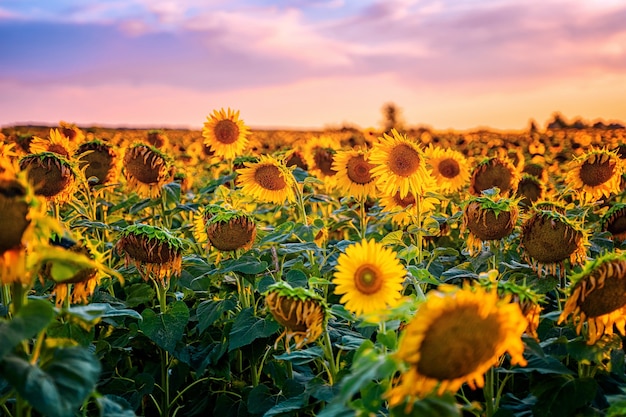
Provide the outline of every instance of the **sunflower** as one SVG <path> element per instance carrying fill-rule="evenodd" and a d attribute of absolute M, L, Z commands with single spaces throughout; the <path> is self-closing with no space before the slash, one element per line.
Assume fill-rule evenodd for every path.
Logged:
<path fill-rule="evenodd" d="M 81 143 L 85 138 L 85 136 L 83 132 L 76 124 L 63 121 L 59 121 L 59 127 L 61 134 L 67 138 L 71 142 L 77 143 Z"/>
<path fill-rule="evenodd" d="M 204 138 L 204 144 L 208 146 L 217 154 L 221 157 L 227 159 L 232 159 L 242 154 L 245 149 L 248 142 L 249 129 L 239 117 L 239 111 L 233 111 L 229 107 L 227 111 L 223 109 L 218 110 L 214 110 L 212 114 L 208 116 L 202 131 L 202 135 Z"/>
<path fill-rule="evenodd" d="M 369 162 L 369 150 L 350 149 L 352 150 L 337 151 L 334 156 L 332 167 L 336 172 L 337 187 L 342 191 L 342 195 L 351 196 L 358 200 L 364 199 L 368 197 L 374 197 L 376 193 L 376 188 L 374 180 L 371 174 L 371 170 L 375 166 Z"/>
<path fill-rule="evenodd" d="M 364 315 L 381 311 L 386 308 L 397 304 L 401 297 L 406 272 L 397 257 L 395 252 L 372 239 L 352 244 L 338 257 L 336 269 L 333 278 L 333 282 L 336 286 L 334 293 L 342 296 L 340 302 L 344 304 L 347 309 L 357 315 Z"/>
<path fill-rule="evenodd" d="M 626 203 L 614 203 L 602 217 L 600 221 L 602 230 L 610 233 L 612 239 L 620 244 L 626 240 Z"/>
<path fill-rule="evenodd" d="M 369 162 L 377 166 L 369 171 L 376 180 L 376 184 L 383 194 L 392 195 L 399 191 L 401 199 L 410 193 L 424 195 L 429 191 L 435 191 L 436 185 L 426 165 L 423 152 L 419 146 L 404 135 L 392 129 L 392 137 L 385 133 L 374 145 L 370 155 Z"/>
<path fill-rule="evenodd" d="M 546 188 L 543 182 L 537 177 L 526 173 L 521 175 L 516 195 L 521 198 L 520 205 L 526 207 L 530 206 L 537 201 L 543 199 L 546 191 Z"/>
<path fill-rule="evenodd" d="M 587 203 L 621 192 L 620 184 L 621 178 L 624 171 L 623 163 L 616 152 L 605 149 L 599 149 L 595 148 L 575 159 L 570 164 L 566 177 L 567 184 L 574 188 L 583 202 Z"/>
<path fill-rule="evenodd" d="M 491 157 L 483 160 L 475 166 L 472 172 L 469 190 L 470 194 L 478 196 L 485 190 L 496 187 L 500 190 L 501 195 L 514 195 L 517 189 L 520 176 L 519 172 L 511 162 L 507 158 L 497 157 Z"/>
<path fill-rule="evenodd" d="M 407 194 L 404 198 L 400 198 L 400 192 L 398 191 L 392 196 L 386 196 L 384 195 L 379 197 L 379 203 L 381 206 L 381 213 L 391 216 L 391 221 L 395 224 L 402 227 L 411 224 L 415 224 L 420 216 L 423 218 L 434 212 L 439 203 L 439 199 L 432 197 L 426 197 L 421 199 L 421 205 L 417 204 L 416 196 L 411 193 Z"/>
<path fill-rule="evenodd" d="M 155 279 L 166 289 L 169 285 L 169 278 L 173 275 L 177 276 L 181 274 L 183 241 L 167 231 L 158 227 L 144 224 L 135 224 L 125 228 L 122 232 L 118 241 L 115 246 L 117 252 L 124 255 L 124 261 L 127 266 L 133 263 L 144 280 Z"/>
<path fill-rule="evenodd" d="M 154 129 L 148 131 L 147 134 L 146 140 L 148 144 L 158 149 L 165 149 L 169 148 L 170 144 L 169 138 L 166 133 L 161 130 Z"/>
<path fill-rule="evenodd" d="M 256 236 L 257 230 L 256 225 L 253 218 L 242 211 L 232 210 L 216 205 L 210 205 L 205 207 L 198 216 L 196 216 L 194 233 L 198 242 L 206 242 L 220 251 L 233 251 L 241 249 L 249 249 L 252 245 Z"/>
<path fill-rule="evenodd" d="M 424 303 L 420 305 L 414 317 L 403 330 L 395 357 L 408 365 L 409 369 L 401 375 L 398 383 L 387 394 L 391 408 L 408 401 L 406 411 L 410 411 L 415 400 L 436 390 L 438 395 L 448 392 L 455 393 L 465 382 L 473 389 L 484 387 L 484 373 L 493 366 L 498 364 L 501 357 L 508 352 L 512 364 L 526 365 L 523 355 L 524 347 L 521 337 L 528 324 L 517 304 L 511 303 L 509 296 L 500 297 L 497 291 L 467 284 L 461 288 L 443 284 L 438 290 L 429 292 Z"/>
<path fill-rule="evenodd" d="M 262 202 L 269 202 L 277 204 L 283 204 L 286 200 L 290 202 L 295 202 L 295 191 L 296 181 L 290 168 L 286 167 L 283 162 L 269 155 L 260 155 L 258 162 L 248 162 L 244 164 L 245 168 L 238 169 L 237 183 L 241 187 L 244 194 L 249 196 Z"/>
<path fill-rule="evenodd" d="M 548 274 L 564 276 L 564 263 L 568 258 L 571 265 L 579 265 L 585 261 L 588 242 L 588 232 L 578 223 L 570 219 L 564 214 L 554 210 L 543 210 L 534 205 L 526 214 L 521 226 L 520 243 L 519 247 L 524 258 L 539 275 Z"/>
<path fill-rule="evenodd" d="M 290 342 L 292 338 L 295 342 L 295 348 L 297 349 L 318 339 L 324 332 L 328 318 L 328 309 L 324 299 L 311 291 L 301 287 L 293 288 L 287 283 L 282 280 L 269 286 L 265 294 L 265 302 L 274 319 L 285 328 L 274 344 L 276 350 L 279 341 L 285 336 L 285 350 L 290 353 Z"/>
<path fill-rule="evenodd" d="M 586 263 L 582 271 L 569 277 L 572 284 L 569 288 L 569 295 L 567 301 L 558 321 L 558 323 L 564 322 L 571 314 L 576 325 L 576 332 L 580 335 L 586 322 L 587 344 L 593 344 L 604 335 L 612 335 L 615 327 L 621 335 L 626 336 L 626 253 L 608 253 Z"/>
<path fill-rule="evenodd" d="M 463 230 L 469 230 L 467 242 L 467 246 L 470 256 L 476 255 L 482 250 L 483 242 L 490 241 L 498 241 L 509 235 L 515 227 L 518 216 L 518 200 L 499 196 L 498 193 L 489 193 L 485 192 L 481 197 L 472 197 L 466 205 L 463 212 L 463 221 L 462 226 Z"/>
<path fill-rule="evenodd" d="M 47 152 L 55 153 L 69 160 L 75 155 L 76 147 L 75 142 L 72 142 L 57 129 L 50 129 L 49 138 L 40 138 L 35 136 L 30 143 L 29 149 L 32 154 L 37 154 Z"/>
<path fill-rule="evenodd" d="M 79 165 L 85 166 L 85 178 L 94 178 L 98 181 L 88 183 L 92 186 L 107 184 L 116 180 L 121 169 L 121 160 L 114 148 L 110 145 L 100 140 L 94 140 L 84 143 L 79 146 L 76 151 L 76 156 L 79 161 Z"/>
<path fill-rule="evenodd" d="M 74 196 L 74 192 L 76 188 L 77 176 L 75 168 L 69 160 L 59 154 L 51 152 L 45 152 L 37 154 L 30 154 L 20 159 L 19 164 L 21 169 L 27 172 L 29 181 L 33 186 L 35 194 L 43 196 L 49 201 L 53 203 L 64 203 L 70 201 Z"/>
<path fill-rule="evenodd" d="M 123 159 L 124 169 L 124 174 L 130 189 L 135 191 L 139 196 L 154 198 L 160 196 L 162 187 L 170 181 L 173 174 L 170 157 L 151 146 L 139 143 L 129 147 L 126 151 Z"/>
<path fill-rule="evenodd" d="M 450 194 L 460 190 L 469 183 L 470 173 L 468 161 L 461 152 L 449 148 L 443 149 L 437 146 L 431 144 L 425 150 L 425 156 L 427 165 L 432 169 L 432 174 L 442 192 L 446 194 Z"/>

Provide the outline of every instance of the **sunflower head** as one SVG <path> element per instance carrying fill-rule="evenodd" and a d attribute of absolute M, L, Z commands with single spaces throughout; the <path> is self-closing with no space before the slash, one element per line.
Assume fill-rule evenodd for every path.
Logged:
<path fill-rule="evenodd" d="M 395 357 L 408 365 L 408 370 L 402 374 L 399 381 L 388 394 L 391 407 L 407 402 L 409 411 L 415 399 L 435 391 L 440 395 L 446 392 L 454 393 L 466 382 L 472 390 L 484 386 L 484 373 L 491 367 L 498 364 L 499 359 L 506 353 L 510 354 L 512 364 L 526 365 L 523 355 L 524 347 L 521 337 L 528 324 L 518 305 L 510 302 L 510 296 L 500 296 L 495 289 L 488 290 L 479 285 L 472 286 L 465 284 L 462 288 L 442 284 L 438 290 L 429 292 L 412 319 L 402 332 Z"/>
<path fill-rule="evenodd" d="M 333 282 L 336 286 L 334 293 L 342 296 L 340 300 L 348 310 L 358 315 L 374 314 L 397 304 L 401 297 L 404 279 L 406 272 L 394 251 L 373 240 L 364 240 L 351 245 L 337 258 L 337 265 L 333 277 Z"/>
<path fill-rule="evenodd" d="M 531 206 L 535 202 L 541 200 L 546 192 L 546 188 L 542 181 L 536 176 L 529 174 L 522 174 L 521 178 L 518 184 L 517 196 L 521 197 L 520 204 L 521 206 L 526 207 Z"/>
<path fill-rule="evenodd" d="M 602 230 L 610 233 L 613 240 L 620 243 L 626 241 L 626 203 L 614 203 L 602 217 L 600 221 Z"/>
<path fill-rule="evenodd" d="M 343 191 L 344 195 L 349 195 L 360 200 L 369 196 L 375 196 L 376 190 L 374 179 L 371 174 L 371 170 L 375 166 L 369 162 L 369 150 L 351 149 L 350 150 L 340 151 L 336 151 L 332 165 L 332 169 L 337 172 L 336 178 L 337 180 L 337 187 Z"/>
<path fill-rule="evenodd" d="M 60 133 L 70 141 L 75 143 L 79 143 L 83 141 L 85 137 L 82 131 L 76 124 L 63 121 L 59 121 L 59 129 Z"/>
<path fill-rule="evenodd" d="M 144 224 L 135 224 L 124 228 L 115 247 L 118 252 L 124 255 L 125 264 L 129 265 L 132 261 L 145 281 L 158 278 L 164 287 L 168 286 L 170 275 L 180 275 L 182 264 L 182 256 L 183 244 L 182 240 L 172 235 L 167 231 L 157 227 Z"/>
<path fill-rule="evenodd" d="M 162 186 L 169 182 L 173 173 L 171 160 L 168 156 L 157 149 L 149 145 L 138 143 L 128 148 L 125 153 L 123 160 L 125 169 L 124 173 L 128 184 L 131 189 L 137 192 L 140 196 L 154 198 L 160 196 Z"/>
<path fill-rule="evenodd" d="M 623 163 L 615 151 L 595 148 L 574 159 L 571 163 L 566 178 L 567 183 L 576 190 L 580 198 L 584 203 L 591 202 L 621 191 L 620 183 L 624 168 Z"/>
<path fill-rule="evenodd" d="M 571 315 L 576 326 L 577 334 L 581 333 L 585 324 L 588 343 L 593 344 L 605 334 L 612 335 L 615 326 L 621 335 L 626 336 L 626 253 L 607 253 L 591 261 L 587 262 L 581 272 L 570 276 L 571 284 L 569 288 L 569 296 L 559 319 L 559 323 L 564 321 Z"/>
<path fill-rule="evenodd" d="M 68 201 L 73 197 L 73 193 L 76 186 L 77 175 L 74 166 L 65 158 L 56 153 L 48 152 L 28 155 L 20 159 L 20 168 L 28 173 L 28 178 L 34 189 L 36 195 L 40 195 L 44 197 L 49 201 L 62 203 Z"/>
<path fill-rule="evenodd" d="M 48 152 L 56 154 L 68 160 L 69 160 L 74 156 L 76 147 L 75 142 L 71 141 L 57 129 L 51 129 L 48 138 L 44 138 L 34 137 L 30 143 L 30 152 L 34 154 Z"/>
<path fill-rule="evenodd" d="M 275 320 L 283 326 L 284 330 L 275 342 L 275 349 L 280 339 L 285 338 L 285 348 L 289 353 L 291 339 L 295 340 L 295 348 L 299 349 L 303 346 L 313 342 L 319 338 L 325 330 L 328 318 L 328 308 L 324 299 L 311 291 L 301 287 L 293 288 L 287 283 L 282 280 L 269 286 L 265 294 L 265 303 Z"/>
<path fill-rule="evenodd" d="M 148 130 L 146 140 L 148 144 L 158 149 L 166 149 L 169 145 L 169 139 L 167 135 L 164 131 L 158 129 Z"/>
<path fill-rule="evenodd" d="M 428 166 L 432 169 L 432 174 L 441 190 L 448 194 L 453 193 L 458 191 L 468 184 L 470 176 L 469 164 L 465 156 L 460 152 L 450 148 L 443 148 L 431 145 L 425 149 L 425 155 Z"/>
<path fill-rule="evenodd" d="M 249 129 L 239 117 L 239 111 L 234 111 L 229 108 L 225 111 L 223 108 L 219 110 L 215 110 L 208 116 L 203 128 L 202 134 L 204 138 L 204 144 L 209 147 L 217 154 L 226 159 L 231 159 L 243 153 L 247 145 L 248 141 Z"/>
<path fill-rule="evenodd" d="M 571 265 L 580 264 L 585 261 L 588 242 L 588 233 L 581 225 L 559 212 L 550 210 L 543 210 L 533 207 L 526 215 L 521 227 L 520 248 L 525 259 L 540 276 L 545 272 L 554 275 L 563 274 L 564 262 L 569 259 Z"/>
<path fill-rule="evenodd" d="M 93 186 L 98 185 L 107 184 L 115 180 L 119 172 L 121 160 L 118 157 L 117 153 L 111 145 L 99 140 L 93 140 L 82 144 L 77 148 L 76 155 L 79 160 L 79 165 L 86 166 L 85 171 L 85 177 L 88 179 L 93 177 L 98 180 L 88 183 Z"/>
<path fill-rule="evenodd" d="M 242 187 L 242 192 L 247 195 L 262 202 L 269 202 L 277 204 L 283 204 L 286 200 L 290 202 L 295 201 L 295 191 L 296 181 L 291 170 L 281 161 L 269 155 L 260 155 L 258 162 L 245 163 L 245 167 L 237 170 L 238 175 L 237 178 L 238 185 Z"/>
<path fill-rule="evenodd" d="M 483 160 L 476 165 L 471 174 L 471 178 L 469 190 L 470 194 L 478 196 L 485 190 L 496 187 L 499 189 L 502 195 L 514 195 L 517 189 L 520 175 L 517 169 L 507 158 L 499 157 L 491 157 Z"/>
<path fill-rule="evenodd" d="M 297 149 L 293 149 L 285 155 L 285 164 L 288 168 L 293 166 L 298 167 L 305 171 L 309 169 L 306 159 L 302 151 Z"/>
<path fill-rule="evenodd" d="M 202 216 L 202 223 L 207 236 L 208 243 L 220 251 L 233 251 L 241 249 L 249 249 L 252 245 L 256 236 L 257 230 L 254 219 L 250 216 L 243 212 L 235 210 L 229 210 L 220 206 L 214 205 L 205 206 Z"/>

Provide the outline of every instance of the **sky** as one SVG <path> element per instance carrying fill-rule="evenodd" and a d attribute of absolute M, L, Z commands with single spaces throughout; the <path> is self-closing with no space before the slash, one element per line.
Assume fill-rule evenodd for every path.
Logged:
<path fill-rule="evenodd" d="M 532 119 L 542 128 L 557 111 L 568 121 L 579 117 L 586 121 L 626 121 L 626 0 L 609 0 L 153 0 L 0 0 L 0 127 L 28 123 L 53 125 L 63 121 L 83 126 L 170 127 L 200 129 L 213 109 L 230 108 L 240 111 L 240 118 L 251 128 L 315 129 L 346 126 L 362 128 L 380 127 L 384 119 L 382 109 L 388 102 L 396 105 L 406 126 L 423 126 L 438 130 L 465 130 L 482 127 L 504 130 L 525 130 Z"/>

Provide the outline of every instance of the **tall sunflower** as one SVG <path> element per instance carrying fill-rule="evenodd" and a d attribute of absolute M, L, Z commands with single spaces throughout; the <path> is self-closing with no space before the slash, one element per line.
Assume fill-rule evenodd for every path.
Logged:
<path fill-rule="evenodd" d="M 566 177 L 566 181 L 578 194 L 581 200 L 586 203 L 621 192 L 620 184 L 622 175 L 624 171 L 624 166 L 622 161 L 616 151 L 610 151 L 604 148 L 600 149 L 595 148 L 575 159 L 570 164 Z"/>
<path fill-rule="evenodd" d="M 249 249 L 253 245 L 257 230 L 255 222 L 253 218 L 244 212 L 236 210 L 230 210 L 218 205 L 208 205 L 201 210 L 194 222 L 194 236 L 199 243 L 206 243 L 210 246 L 214 247 L 220 251 L 233 251 L 241 249 Z"/>
<path fill-rule="evenodd" d="M 262 202 L 269 202 L 277 204 L 283 204 L 286 200 L 290 202 L 295 202 L 295 191 L 296 181 L 291 170 L 281 161 L 269 155 L 260 155 L 258 162 L 245 162 L 245 168 L 237 169 L 237 183 L 241 187 L 244 194 L 249 196 Z"/>
<path fill-rule="evenodd" d="M 161 190 L 164 185 L 171 181 L 173 174 L 172 163 L 170 158 L 165 154 L 153 147 L 142 143 L 137 143 L 127 148 L 125 152 L 123 160 L 124 166 L 124 173 L 128 187 L 142 197 L 146 197 L 155 198 L 161 195 Z"/>
<path fill-rule="evenodd" d="M 204 138 L 204 143 L 212 149 L 218 155 L 226 159 L 232 159 L 242 154 L 245 149 L 248 142 L 249 129 L 239 117 L 239 111 L 235 111 L 230 109 L 226 110 L 225 109 L 215 110 L 208 116 L 203 128 L 202 134 Z"/>
<path fill-rule="evenodd" d="M 41 153 L 27 155 L 19 160 L 19 164 L 21 169 L 27 172 L 29 181 L 33 186 L 35 194 L 45 197 L 49 201 L 55 203 L 64 203 L 69 201 L 73 198 L 78 178 L 74 163 L 59 154 L 51 152 L 45 152 Z"/>
<path fill-rule="evenodd" d="M 523 355 L 524 347 L 521 337 L 528 324 L 517 304 L 511 303 L 508 296 L 500 297 L 495 289 L 489 291 L 481 287 L 465 284 L 462 288 L 442 284 L 438 290 L 429 292 L 424 303 L 420 305 L 414 317 L 403 330 L 395 357 L 409 366 L 407 371 L 402 374 L 397 385 L 393 386 L 388 394 L 390 406 L 394 407 L 407 402 L 408 412 L 417 398 L 435 391 L 440 395 L 446 392 L 455 393 L 465 382 L 473 389 L 484 387 L 484 373 L 493 366 L 498 364 L 502 355 L 509 353 L 512 364 L 526 365 Z"/>
<path fill-rule="evenodd" d="M 460 152 L 450 148 L 442 149 L 442 148 L 431 144 L 424 150 L 427 164 L 432 170 L 432 175 L 435 179 L 439 187 L 444 194 L 450 194 L 461 190 L 464 186 L 468 185 L 470 176 L 469 164 L 465 156 Z"/>
<path fill-rule="evenodd" d="M 586 323 L 587 344 L 593 344 L 604 335 L 612 335 L 615 327 L 622 336 L 626 336 L 626 253 L 608 253 L 586 263 L 582 271 L 569 277 L 571 281 L 568 299 L 557 323 L 565 322 L 572 315 L 578 335 L 583 331 L 583 327 Z"/>
<path fill-rule="evenodd" d="M 33 137 L 29 147 L 31 153 L 34 154 L 49 152 L 59 155 L 69 160 L 74 157 L 76 150 L 76 143 L 71 141 L 57 129 L 50 129 L 49 137 L 47 138 Z"/>
<path fill-rule="evenodd" d="M 519 172 L 507 157 L 492 157 L 484 159 L 476 165 L 471 174 L 471 178 L 469 190 L 470 194 L 478 196 L 484 191 L 491 188 L 497 187 L 502 195 L 514 195 L 517 190 L 520 177 Z"/>
<path fill-rule="evenodd" d="M 107 143 L 96 139 L 79 145 L 76 151 L 76 156 L 79 162 L 79 166 L 84 166 L 86 179 L 95 178 L 98 180 L 90 183 L 90 185 L 101 185 L 110 183 L 116 180 L 121 170 L 121 165 L 122 161 L 114 147 Z"/>
<path fill-rule="evenodd" d="M 626 203 L 614 203 L 602 217 L 600 221 L 602 230 L 611 233 L 611 239 L 620 244 L 626 240 Z"/>
<path fill-rule="evenodd" d="M 337 258 L 337 265 L 333 277 L 333 282 L 336 286 L 334 293 L 342 296 L 340 302 L 344 304 L 347 309 L 357 315 L 365 315 L 378 312 L 388 307 L 396 305 L 401 298 L 404 280 L 406 273 L 394 251 L 373 240 L 364 240 L 351 245 Z"/>
<path fill-rule="evenodd" d="M 349 150 L 340 150 L 335 153 L 332 165 L 332 169 L 336 171 L 337 187 L 342 191 L 342 195 L 346 195 L 351 196 L 359 200 L 369 197 L 375 197 L 376 193 L 376 188 L 374 180 L 371 174 L 371 170 L 375 166 L 369 162 L 369 151 L 361 149 L 351 149 Z"/>
<path fill-rule="evenodd" d="M 369 161 L 376 166 L 370 171 L 382 193 L 389 195 L 395 195 L 396 191 L 400 193 L 400 198 L 404 198 L 410 193 L 424 195 L 429 191 L 435 191 L 434 182 L 430 173 L 426 166 L 424 154 L 420 147 L 414 142 L 408 139 L 406 135 L 398 133 L 395 129 L 391 129 L 391 136 L 385 133 L 374 145 L 370 155 Z"/>

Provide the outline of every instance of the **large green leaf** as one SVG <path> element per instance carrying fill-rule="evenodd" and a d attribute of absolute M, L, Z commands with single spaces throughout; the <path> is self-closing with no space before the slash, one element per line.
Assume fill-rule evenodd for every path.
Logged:
<path fill-rule="evenodd" d="M 365 340 L 355 355 L 354 363 L 351 368 L 351 373 L 345 377 L 342 381 L 340 392 L 340 400 L 346 402 L 351 400 L 352 396 L 368 384 L 372 383 L 377 380 L 385 379 L 391 376 L 397 368 L 397 365 L 390 356 L 382 354 L 374 348 L 373 343 L 369 340 Z"/>
<path fill-rule="evenodd" d="M 100 364 L 92 353 L 85 348 L 71 347 L 55 350 L 51 360 L 40 367 L 14 355 L 7 355 L 0 364 L 0 373 L 13 387 L 34 409 L 49 417 L 69 417 L 74 415 L 77 410 L 88 396 L 94 389 L 100 375 Z"/>
<path fill-rule="evenodd" d="M 234 310 L 237 304 L 236 299 L 231 297 L 225 299 L 211 300 L 203 301 L 198 307 L 196 312 L 198 320 L 198 328 L 199 334 L 203 332 L 220 318 L 225 312 Z"/>
<path fill-rule="evenodd" d="M 13 350 L 21 342 L 34 336 L 49 325 L 55 317 L 56 314 L 54 308 L 50 303 L 43 300 L 36 299 L 32 299 L 20 309 L 18 313 L 13 318 L 7 322 L 0 322 L 0 359 Z"/>
<path fill-rule="evenodd" d="M 454 397 L 448 395 L 443 397 L 431 396 L 421 399 L 415 402 L 410 409 L 410 411 L 403 405 L 396 407 L 391 410 L 391 416 L 394 417 L 404 416 L 425 417 L 460 417 L 461 413 L 460 409 L 456 404 Z"/>
<path fill-rule="evenodd" d="M 150 309 L 145 309 L 142 313 L 143 321 L 140 322 L 139 328 L 149 338 L 155 342 L 160 347 L 171 353 L 175 351 L 177 342 L 181 340 L 190 316 L 188 306 L 182 301 L 177 301 L 167 306 L 165 314 L 157 313 Z"/>
<path fill-rule="evenodd" d="M 249 345 L 256 339 L 264 337 L 268 337 L 276 332 L 280 326 L 276 321 L 268 319 L 261 318 L 254 316 L 253 308 L 246 308 L 240 312 L 234 322 L 230 332 L 229 347 L 229 352 L 240 347 Z"/>
<path fill-rule="evenodd" d="M 533 408 L 534 415 L 546 417 L 569 417 L 575 415 L 576 410 L 584 406 L 593 400 L 596 394 L 598 388 L 598 384 L 593 378 L 575 378 L 562 376 L 558 376 L 544 382 L 533 389 L 534 393 L 537 397 L 537 401 Z"/>

